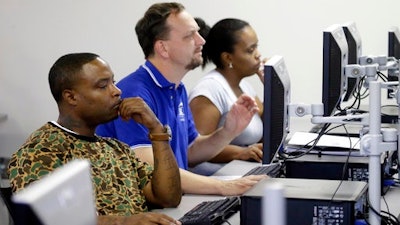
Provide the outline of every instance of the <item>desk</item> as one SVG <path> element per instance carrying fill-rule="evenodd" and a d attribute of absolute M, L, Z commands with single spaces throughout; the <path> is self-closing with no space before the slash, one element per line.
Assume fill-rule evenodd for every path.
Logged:
<path fill-rule="evenodd" d="M 214 176 L 241 176 L 243 175 L 250 170 L 257 166 L 263 165 L 260 163 L 243 161 L 241 160 L 234 160 L 227 164 L 215 173 Z"/>
<path fill-rule="evenodd" d="M 176 219 L 178 219 L 184 215 L 188 211 L 201 202 L 204 201 L 220 199 L 222 198 L 221 196 L 203 195 L 195 195 L 187 194 L 183 196 L 183 197 L 180 205 L 176 208 L 171 208 L 152 210 L 154 211 L 164 213 Z M 227 176 L 231 177 L 234 176 L 240 176 L 244 174 L 251 169 L 262 164 L 258 163 L 235 160 L 226 165 L 214 174 L 214 176 L 222 177 Z M 382 197 L 381 206 L 381 211 L 388 211 L 392 214 L 398 216 L 400 212 L 400 201 L 398 200 L 400 197 L 400 187 L 391 187 L 384 197 Z M 237 213 L 228 220 L 233 225 L 240 225 L 240 213 Z M 388 209 L 386 206 L 387 203 Z"/>

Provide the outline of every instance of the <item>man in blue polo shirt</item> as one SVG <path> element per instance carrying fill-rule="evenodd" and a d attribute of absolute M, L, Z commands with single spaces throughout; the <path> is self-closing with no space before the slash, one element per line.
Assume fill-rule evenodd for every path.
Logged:
<path fill-rule="evenodd" d="M 175 84 L 168 81 L 155 67 L 150 61 L 146 61 L 144 65 L 140 66 L 136 71 L 121 80 L 117 85 L 122 91 L 122 98 L 126 98 L 134 96 L 139 96 L 147 103 L 157 116 L 162 123 L 168 125 L 172 132 L 172 137 L 170 141 L 170 145 L 173 150 L 179 167 L 184 169 L 188 169 L 188 162 L 187 153 L 188 145 L 194 141 L 198 135 L 193 122 L 188 106 L 186 90 L 183 84 L 179 84 L 175 89 Z M 97 130 L 97 134 L 104 136 L 113 136 L 126 143 L 134 149 L 142 147 L 151 147 L 151 142 L 148 136 L 148 132 L 147 128 L 133 120 L 125 121 L 121 119 L 117 119 L 107 124 L 103 125 Z"/>
<path fill-rule="evenodd" d="M 254 114 L 258 112 L 258 108 L 253 98 L 246 95 L 241 96 L 228 114 L 226 122 L 223 127 L 210 135 L 204 136 L 199 135 L 195 127 L 191 112 L 189 107 L 186 89 L 181 81 L 186 73 L 202 64 L 201 51 L 205 41 L 198 32 L 199 28 L 193 17 L 178 3 L 156 3 L 147 10 L 144 16 L 137 24 L 135 29 L 140 44 L 145 54 L 146 62 L 135 71 L 116 84 L 122 91 L 122 98 L 133 97 L 141 97 L 150 107 L 162 123 L 166 125 L 164 129 L 171 129 L 172 135 L 170 142 L 180 169 L 182 188 L 185 193 L 235 195 L 240 195 L 265 176 L 251 176 L 229 181 L 223 181 L 195 174 L 187 171 L 188 167 L 207 161 L 216 155 L 247 126 Z M 147 128 L 133 121 L 124 121 L 120 118 L 109 123 L 99 126 L 96 132 L 100 135 L 114 137 L 130 145 L 138 157 L 147 162 L 153 163 L 151 144 Z"/>

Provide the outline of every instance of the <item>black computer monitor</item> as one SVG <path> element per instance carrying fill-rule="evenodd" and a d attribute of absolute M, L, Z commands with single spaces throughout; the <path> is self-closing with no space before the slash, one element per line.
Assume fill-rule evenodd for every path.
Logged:
<path fill-rule="evenodd" d="M 346 92 L 347 88 L 347 79 L 345 76 L 345 67 L 348 61 L 348 48 L 346 38 L 342 26 L 338 24 L 335 24 L 330 26 L 323 31 L 323 75 L 322 98 L 322 102 L 324 106 L 324 116 L 330 116 L 334 114 L 340 106 Z"/>
<path fill-rule="evenodd" d="M 400 33 L 398 27 L 393 27 L 389 29 L 388 36 L 388 56 L 390 57 L 394 57 L 398 60 L 400 60 Z M 391 81 L 398 81 L 398 79 L 397 75 L 388 71 L 388 80 Z M 393 91 L 389 90 L 388 91 L 388 98 L 391 98 L 391 96 L 390 96 Z"/>
<path fill-rule="evenodd" d="M 361 56 L 362 52 L 361 53 L 362 49 L 361 37 L 356 26 L 355 22 L 351 21 L 351 22 L 344 23 L 342 26 L 347 41 L 348 49 L 348 64 L 359 64 L 358 59 Z M 352 97 L 354 92 L 355 92 L 359 79 L 355 78 L 348 77 L 347 80 L 347 90 L 343 99 L 343 101 L 347 101 Z"/>
<path fill-rule="evenodd" d="M 274 156 L 277 152 L 283 150 L 286 138 L 289 131 L 289 126 L 288 105 L 290 102 L 290 81 L 287 69 L 284 60 L 282 56 L 272 56 L 267 62 L 264 67 L 264 106 L 263 119 L 264 123 L 263 144 L 263 164 L 268 164 L 273 162 Z"/>
<path fill-rule="evenodd" d="M 388 56 L 393 57 L 397 58 L 395 59 L 400 59 L 400 32 L 398 27 L 391 27 L 388 33 Z"/>

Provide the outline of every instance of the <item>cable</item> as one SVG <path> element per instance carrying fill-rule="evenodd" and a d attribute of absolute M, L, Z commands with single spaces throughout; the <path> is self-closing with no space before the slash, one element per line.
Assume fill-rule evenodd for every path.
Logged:
<path fill-rule="evenodd" d="M 310 141 L 304 145 L 302 146 L 298 146 L 294 151 L 289 153 L 284 151 L 279 151 L 279 155 L 283 160 L 283 164 L 286 160 L 290 159 L 294 159 L 299 158 L 307 154 L 316 147 L 317 144 L 321 137 L 325 134 L 325 130 L 331 125 L 329 124 L 324 124 L 320 131 L 315 139 Z M 308 149 L 307 147 L 312 143 L 313 143 Z"/>
<path fill-rule="evenodd" d="M 225 218 L 222 222 L 223 223 L 221 224 L 226 223 L 229 225 L 233 225 L 226 219 Z"/>
<path fill-rule="evenodd" d="M 400 221 L 394 215 L 389 213 L 390 212 L 382 211 L 381 209 L 381 213 L 377 212 L 377 210 L 372 207 L 369 201 L 368 194 L 367 196 L 367 201 L 369 209 L 371 209 L 372 212 L 379 216 L 381 220 L 381 224 L 384 225 L 400 225 Z"/>

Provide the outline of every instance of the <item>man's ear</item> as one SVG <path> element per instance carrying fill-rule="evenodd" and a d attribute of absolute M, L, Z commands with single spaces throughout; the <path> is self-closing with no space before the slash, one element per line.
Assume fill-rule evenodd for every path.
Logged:
<path fill-rule="evenodd" d="M 164 58 L 168 58 L 169 56 L 168 49 L 169 51 L 168 44 L 162 40 L 157 40 L 155 43 L 154 47 L 156 54 L 157 54 Z"/>
<path fill-rule="evenodd" d="M 65 102 L 69 103 L 67 104 L 76 105 L 77 103 L 76 94 L 74 90 L 69 89 L 65 89 L 64 91 L 63 89 L 62 96 Z"/>

